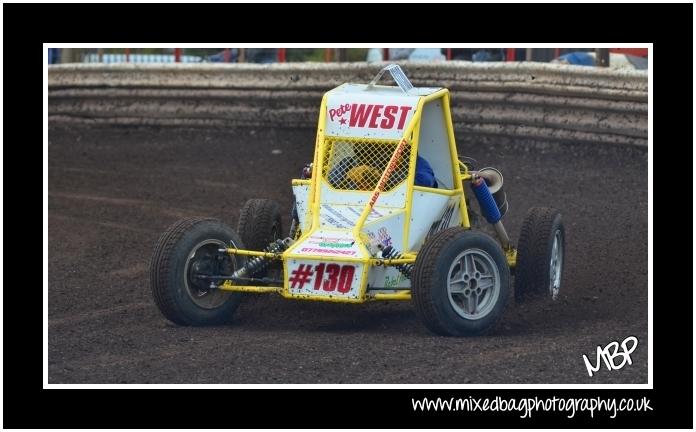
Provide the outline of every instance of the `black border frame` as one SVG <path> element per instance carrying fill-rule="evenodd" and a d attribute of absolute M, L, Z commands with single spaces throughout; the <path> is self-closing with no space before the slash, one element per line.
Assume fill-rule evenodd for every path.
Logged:
<path fill-rule="evenodd" d="M 178 428 L 303 427 L 326 428 L 366 427 L 377 428 L 571 427 L 638 428 L 667 427 L 693 427 L 692 290 L 681 281 L 676 288 L 654 283 L 654 390 L 591 390 L 517 389 L 495 390 L 410 389 L 232 390 L 205 389 L 185 390 L 72 390 L 41 389 L 43 355 L 39 343 L 39 307 L 27 306 L 26 291 L 33 291 L 34 305 L 42 301 L 34 279 L 39 240 L 32 242 L 12 237 L 30 230 L 10 228 L 38 226 L 38 206 L 26 197 L 25 190 L 38 190 L 38 183 L 28 188 L 6 180 L 4 191 L 9 211 L 5 213 L 6 256 L 4 300 L 3 427 L 59 428 L 140 427 Z M 39 93 L 38 70 L 38 44 L 45 42 L 142 42 L 146 43 L 235 41 L 254 42 L 441 42 L 652 42 L 660 65 L 654 68 L 654 144 L 654 167 L 670 167 L 669 185 L 691 170 L 676 167 L 692 149 L 691 114 L 686 94 L 692 93 L 692 5 L 608 4 L 561 5 L 545 4 L 444 5 L 440 4 L 377 5 L 373 4 L 319 5 L 181 4 L 3 4 L 5 117 L 4 180 L 17 179 L 39 183 L 39 176 L 24 163 L 38 147 L 39 96 L 27 97 L 28 90 Z M 562 414 L 536 415 L 532 420 L 520 419 L 517 414 L 415 413 L 411 408 L 411 397 L 469 397 L 520 397 L 650 397 L 653 412 L 618 415 L 617 419 L 577 417 L 569 420 Z M 668 251 L 669 266 L 687 269 L 691 267 L 674 241 L 674 227 L 684 225 L 686 206 L 680 206 L 668 219 L 654 219 L 654 250 Z M 230 416 L 204 419 L 174 415 L 184 395 L 214 405 L 228 400 Z M 370 412 L 337 418 L 331 410 L 303 412 L 301 407 L 305 398 L 335 401 L 336 405 L 360 402 Z M 181 16 L 222 17 L 223 24 L 214 28 L 207 19 L 186 21 L 187 29 L 183 34 L 174 22 Z M 655 174 L 654 215 L 671 208 L 659 197 L 663 178 Z M 440 26 L 412 22 L 427 10 L 427 15 L 446 17 L 450 25 Z M 244 27 L 235 27 L 230 16 L 264 17 Z M 313 18 L 318 12 L 332 17 L 329 27 L 320 30 Z M 664 290 L 678 290 L 682 302 L 665 302 Z M 251 404 L 272 407 L 274 414 L 260 417 Z M 401 25 L 385 28 L 381 19 L 386 15 Z M 656 253 L 654 271 L 666 265 Z M 672 236 L 657 234 L 672 227 Z M 380 404 L 379 412 L 368 408 L 370 404 Z M 360 26 L 350 22 L 359 15 Z M 670 157 L 660 166 L 662 154 Z M 14 145 L 27 140 L 31 145 Z M 493 22 L 478 17 L 494 17 Z"/>

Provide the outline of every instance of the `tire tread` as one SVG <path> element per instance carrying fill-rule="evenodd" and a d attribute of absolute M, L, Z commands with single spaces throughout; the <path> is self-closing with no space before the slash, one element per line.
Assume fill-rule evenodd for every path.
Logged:
<path fill-rule="evenodd" d="M 540 293 L 542 287 L 548 287 L 548 267 L 547 258 L 549 243 L 549 238 L 555 222 L 560 213 L 557 209 L 546 207 L 534 207 L 529 209 L 521 228 L 519 237 L 515 275 L 515 297 L 517 301 L 522 301 L 526 296 Z"/>

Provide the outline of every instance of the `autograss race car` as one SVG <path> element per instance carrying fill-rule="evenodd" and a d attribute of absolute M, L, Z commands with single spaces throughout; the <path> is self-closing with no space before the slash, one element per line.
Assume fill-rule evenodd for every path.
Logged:
<path fill-rule="evenodd" d="M 559 210 L 533 207 L 525 217 L 516 247 L 510 240 L 501 220 L 508 209 L 502 174 L 494 168 L 477 169 L 471 161 L 458 158 L 451 118 L 449 90 L 442 88 L 414 88 L 398 65 L 388 65 L 368 85 L 346 83 L 326 93 L 321 103 L 314 157 L 301 178 L 291 180 L 295 200 L 289 236 L 284 235 L 279 205 L 268 199 L 250 199 L 241 210 L 237 231 L 217 219 L 189 218 L 176 222 L 159 238 L 150 265 L 150 283 L 155 302 L 166 318 L 180 325 L 209 325 L 229 322 L 245 293 L 272 292 L 290 299 L 358 303 L 374 300 L 410 300 L 425 326 L 437 334 L 457 336 L 482 334 L 491 328 L 502 315 L 511 293 L 511 279 L 514 272 L 514 297 L 519 301 L 535 293 L 556 300 L 560 289 L 564 254 L 564 228 Z M 483 218 L 492 226 L 495 237 L 475 228 L 479 217 L 469 206 L 470 198 L 476 198 Z M 385 72 L 389 72 L 398 86 L 376 85 Z"/>

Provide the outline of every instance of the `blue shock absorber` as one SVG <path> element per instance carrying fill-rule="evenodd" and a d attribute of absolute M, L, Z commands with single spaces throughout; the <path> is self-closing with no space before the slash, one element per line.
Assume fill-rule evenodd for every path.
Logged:
<path fill-rule="evenodd" d="M 478 201 L 482 212 L 487 221 L 491 224 L 497 223 L 501 218 L 501 214 L 495 201 L 486 183 L 480 176 L 479 178 L 471 182 L 471 186 Z"/>

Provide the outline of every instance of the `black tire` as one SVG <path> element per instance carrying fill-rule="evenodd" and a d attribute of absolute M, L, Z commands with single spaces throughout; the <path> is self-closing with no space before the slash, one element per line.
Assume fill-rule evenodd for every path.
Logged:
<path fill-rule="evenodd" d="M 280 207 L 276 201 L 265 199 L 252 199 L 247 201 L 241 209 L 237 230 L 243 242 L 248 249 L 253 250 L 262 250 L 268 246 L 274 240 L 282 237 L 282 220 L 280 212 Z"/>
<path fill-rule="evenodd" d="M 559 293 L 564 265 L 563 260 L 565 253 L 565 232 L 561 214 L 557 209 L 552 208 L 534 207 L 529 210 L 522 224 L 518 245 L 517 258 L 515 273 L 515 299 L 519 302 L 529 298 L 544 297 L 556 300 Z M 559 271 L 554 272 L 554 264 L 551 258 L 557 233 L 559 235 L 560 259 Z M 552 272 L 554 277 L 552 281 Z"/>
<path fill-rule="evenodd" d="M 245 203 L 240 212 L 237 230 L 243 243 L 247 249 L 257 251 L 262 251 L 269 246 L 270 243 L 277 239 L 282 238 L 283 234 L 282 221 L 279 204 L 275 201 L 268 199 L 250 199 Z M 282 264 L 279 262 L 274 262 L 267 269 L 253 273 L 253 277 L 263 277 L 268 275 L 270 269 L 277 277 Z"/>
<path fill-rule="evenodd" d="M 292 201 L 292 205 L 291 220 L 290 229 L 287 237 L 294 239 L 298 239 L 301 235 L 301 231 L 298 210 L 297 212 L 296 199 L 293 193 Z"/>
<path fill-rule="evenodd" d="M 479 230 L 481 229 L 481 222 L 480 224 L 481 216 L 471 207 L 470 201 L 467 196 L 467 198 L 465 198 L 466 206 L 468 214 L 470 226 L 472 229 Z"/>
<path fill-rule="evenodd" d="M 412 298 L 417 314 L 427 328 L 436 334 L 452 336 L 471 336 L 480 335 L 490 330 L 502 315 L 510 293 L 510 274 L 505 255 L 499 244 L 491 237 L 481 232 L 455 227 L 440 232 L 428 239 L 417 255 L 412 276 Z M 474 258 L 473 271 L 477 276 L 467 282 L 460 281 L 464 291 L 451 294 L 448 287 L 451 276 L 457 275 L 457 268 L 464 279 L 469 272 L 463 266 L 459 256 Z M 491 278 L 493 285 L 483 295 L 481 316 L 476 318 L 476 309 L 479 305 L 479 297 L 482 286 L 476 287 L 480 280 Z M 463 310 L 465 302 L 474 296 L 473 301 L 477 306 L 468 312 Z M 467 288 L 470 294 L 465 294 Z"/>
<path fill-rule="evenodd" d="M 216 219 L 195 217 L 181 220 L 173 224 L 162 234 L 157 243 L 150 264 L 150 282 L 153 298 L 161 313 L 169 320 L 180 325 L 191 325 L 196 326 L 221 324 L 230 322 L 243 294 L 207 289 L 206 283 L 191 276 L 195 268 L 202 272 L 229 274 L 244 263 L 242 258 L 233 259 L 230 255 L 217 253 L 218 248 L 225 245 L 242 248 L 243 244 L 233 229 Z"/>

